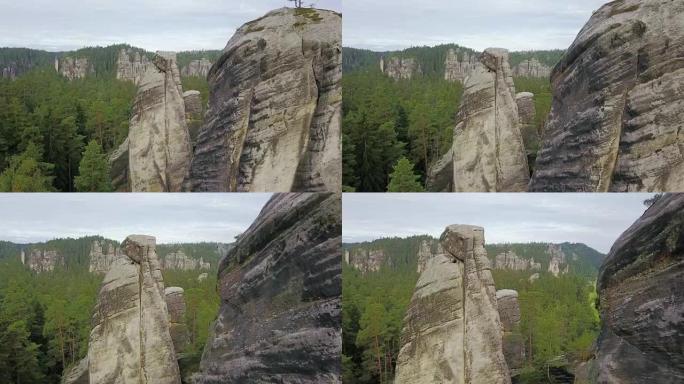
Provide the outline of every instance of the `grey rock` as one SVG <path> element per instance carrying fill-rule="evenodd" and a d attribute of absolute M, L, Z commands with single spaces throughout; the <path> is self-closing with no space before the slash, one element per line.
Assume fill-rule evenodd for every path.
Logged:
<path fill-rule="evenodd" d="M 341 15 L 330 11 L 314 9 L 295 9 L 281 8 L 240 27 L 227 44 L 220 59 L 212 68 L 208 76 L 211 91 L 204 123 L 198 135 L 190 176 L 185 188 L 195 191 L 265 191 L 276 192 L 299 191 L 341 191 L 341 142 L 340 133 L 341 103 Z"/>
<path fill-rule="evenodd" d="M 453 177 L 454 173 L 453 166 L 454 161 L 453 158 L 453 147 L 428 169 L 427 190 L 431 192 L 449 192 L 453 190 Z"/>
<path fill-rule="evenodd" d="M 202 59 L 193 60 L 188 64 L 181 69 L 181 76 L 186 77 L 197 77 L 206 78 L 212 66 L 212 62 L 205 58 L 200 58 Z"/>
<path fill-rule="evenodd" d="M 549 78 L 551 74 L 552 68 L 540 62 L 535 58 L 531 58 L 524 60 L 513 68 L 513 75 L 519 77 L 544 78 Z"/>
<path fill-rule="evenodd" d="M 147 55 L 146 55 L 139 50 L 131 48 L 122 48 L 119 53 L 117 60 L 117 71 L 116 78 L 125 81 L 130 81 L 136 84 L 140 84 L 145 73 L 149 68 L 153 67 L 152 61 L 148 59 Z"/>
<path fill-rule="evenodd" d="M 75 57 L 68 56 L 55 59 L 55 68 L 58 73 L 70 80 L 81 79 L 86 77 L 86 76 L 95 74 L 95 70 L 94 66 L 90 64 L 88 58 L 84 57 Z"/>
<path fill-rule="evenodd" d="M 203 258 L 198 259 L 188 256 L 182 249 L 178 249 L 169 253 L 162 258 L 162 268 L 172 270 L 183 270 L 187 271 L 201 269 L 210 269 L 210 262 L 205 262 Z"/>
<path fill-rule="evenodd" d="M 106 274 L 113 263 L 117 260 L 126 256 L 119 252 L 119 248 L 113 243 L 109 241 L 94 240 L 91 244 L 91 247 L 89 255 L 89 272 Z"/>
<path fill-rule="evenodd" d="M 533 160 L 539 150 L 541 143 L 541 135 L 538 129 L 535 125 L 536 110 L 534 100 L 534 94 L 529 92 L 521 92 L 516 95 L 516 100 L 520 121 L 520 129 L 528 161 Z"/>
<path fill-rule="evenodd" d="M 664 195 L 654 204 L 628 229 L 618 238 L 601 266 L 598 279 L 602 328 L 597 344 L 596 363 L 599 383 L 643 383 L 664 384 L 684 381 L 684 304 L 681 293 L 684 289 L 684 194 Z"/>
<path fill-rule="evenodd" d="M 20 257 L 23 264 L 27 266 L 32 271 L 38 273 L 49 272 L 53 271 L 56 267 L 64 266 L 64 257 L 57 250 L 40 247 L 32 247 L 26 250 L 22 250 Z"/>
<path fill-rule="evenodd" d="M 457 383 L 461 384 L 490 383 L 511 383 L 509 372 L 503 352 L 502 339 L 502 327 L 497 310 L 496 293 L 489 260 L 484 245 L 484 231 L 481 227 L 462 225 L 453 225 L 446 228 L 440 239 L 443 253 L 430 259 L 420 277 L 405 316 L 401 340 L 401 347 L 397 361 L 395 384 Z"/>
<path fill-rule="evenodd" d="M 88 360 L 87 356 L 82 359 L 75 365 L 65 371 L 62 377 L 61 384 L 90 384 L 88 368 Z"/>
<path fill-rule="evenodd" d="M 153 60 L 153 66 L 148 67 L 141 80 L 134 104 L 129 131 L 129 180 L 132 192 L 179 192 L 187 174 L 192 156 L 192 150 L 186 121 L 182 88 L 175 54 L 159 52 Z"/>
<path fill-rule="evenodd" d="M 411 79 L 414 75 L 423 73 L 422 72 L 420 65 L 415 58 L 407 57 L 392 56 L 386 59 L 383 56 L 380 60 L 381 71 L 388 76 L 396 80 L 405 79 Z"/>
<path fill-rule="evenodd" d="M 115 192 L 130 192 L 131 190 L 129 178 L 129 138 L 127 137 L 123 143 L 113 152 L 109 155 L 110 173 L 111 182 Z"/>
<path fill-rule="evenodd" d="M 186 312 L 186 305 L 183 288 L 179 287 L 166 287 L 164 293 L 168 313 L 169 331 L 177 358 L 178 358 L 185 349 L 189 343 L 189 333 L 185 318 Z"/>
<path fill-rule="evenodd" d="M 466 80 L 464 94 L 457 118 L 458 121 L 454 131 L 453 150 L 453 173 L 454 192 L 510 192 L 526 190 L 529 179 L 529 171 L 519 124 L 519 119 L 512 76 L 508 61 L 508 51 L 501 49 L 489 48 L 480 56 L 480 63 Z"/>
<path fill-rule="evenodd" d="M 463 83 L 468 76 L 473 72 L 478 65 L 478 55 L 463 51 L 462 53 L 450 48 L 445 59 L 445 68 L 444 79 L 448 81 L 457 81 Z"/>
<path fill-rule="evenodd" d="M 551 78 L 553 94 L 552 107 L 545 130 L 542 148 L 537 158 L 534 175 L 530 184 L 531 191 L 576 191 L 580 192 L 623 191 L 684 191 L 684 159 L 682 125 L 684 118 L 684 93 L 680 92 L 684 84 L 684 60 L 681 53 L 684 46 L 684 28 L 681 28 L 684 2 L 665 0 L 621 0 L 608 3 L 595 12 L 554 70 Z"/>
<path fill-rule="evenodd" d="M 534 270 L 541 270 L 541 263 L 535 262 L 533 258 L 527 259 L 520 257 L 513 251 L 504 251 L 504 252 L 497 254 L 494 259 L 494 269 L 515 270 L 519 271 Z"/>
<path fill-rule="evenodd" d="M 277 383 L 294 384 L 341 383 L 341 212 L 340 195 L 320 193 L 306 194 L 291 193 L 273 195 L 254 222 L 240 237 L 219 266 L 217 287 L 222 301 L 218 317 L 211 329 L 200 364 L 200 372 L 194 376 L 195 383 Z"/>
<path fill-rule="evenodd" d="M 520 331 L 520 324 L 521 316 L 517 290 L 504 289 L 496 291 L 498 313 L 503 327 L 503 352 L 512 376 L 516 375 L 524 365 L 526 356 L 524 340 Z"/>
<path fill-rule="evenodd" d="M 183 98 L 185 106 L 185 112 L 187 124 L 191 142 L 195 144 L 199 130 L 203 122 L 203 111 L 201 95 L 199 91 L 193 90 L 183 92 Z"/>
<path fill-rule="evenodd" d="M 383 249 L 354 248 L 350 250 L 345 250 L 345 260 L 349 265 L 365 274 L 365 273 L 378 271 L 382 265 L 386 262 L 386 256 Z"/>
<path fill-rule="evenodd" d="M 93 315 L 88 350 L 89 377 L 91 383 L 115 384 L 134 384 L 147 383 L 180 384 L 180 375 L 169 330 L 169 325 L 160 264 L 155 249 L 155 237 L 140 235 L 131 235 L 121 244 L 121 251 L 126 256 L 115 261 L 105 276 L 97 300 Z"/>

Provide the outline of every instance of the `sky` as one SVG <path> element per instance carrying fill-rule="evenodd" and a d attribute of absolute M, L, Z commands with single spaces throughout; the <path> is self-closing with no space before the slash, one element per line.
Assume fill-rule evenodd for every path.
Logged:
<path fill-rule="evenodd" d="M 623 194 L 601 193 L 588 194 L 576 193 L 557 194 L 521 193 L 471 194 L 467 193 L 447 194 L 442 193 L 426 194 L 357 194 L 343 194 L 343 242 L 359 242 L 394 236 L 403 237 L 426 234 L 439 237 L 448 224 L 468 224 L 485 227 L 485 243 L 546 242 L 558 243 L 567 242 L 583 243 L 606 254 L 614 242 L 646 209 L 643 202 L 653 194 L 631 193 Z"/>
<path fill-rule="evenodd" d="M 242 24 L 262 16 L 271 10 L 293 4 L 285 0 L 58 0 L 32 0 L 28 1 L 0 0 L 0 47 L 24 47 L 54 51 L 74 50 L 86 46 L 102 46 L 125 43 L 151 51 L 161 50 L 174 51 L 208 49 L 223 49 L 230 38 Z M 304 2 L 305 6 L 314 2 L 317 8 L 330 9 L 340 12 L 342 8 L 342 0 L 313 0 Z"/>
<path fill-rule="evenodd" d="M 417 46 L 454 43 L 480 51 L 490 47 L 501 47 L 511 50 L 566 49 L 595 10 L 609 1 L 607 0 L 420 0 L 344 0 L 343 31 L 343 46 L 369 49 L 377 51 L 397 50 Z"/>
<path fill-rule="evenodd" d="M 22 243 L 41 242 L 56 238 L 70 237 L 75 238 L 92 235 L 100 235 L 106 238 L 121 241 L 131 234 L 143 234 L 155 236 L 158 243 L 202 242 L 233 242 L 235 237 L 249 227 L 272 194 L 264 193 L 230 194 L 196 193 L 191 194 L 123 193 L 97 194 L 67 194 L 46 193 L 42 194 L 0 194 L 0 240 Z"/>

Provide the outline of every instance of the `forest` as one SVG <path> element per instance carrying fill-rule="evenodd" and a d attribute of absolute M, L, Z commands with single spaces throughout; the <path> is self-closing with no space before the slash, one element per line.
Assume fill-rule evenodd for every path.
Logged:
<path fill-rule="evenodd" d="M 402 321 L 419 276 L 416 270 L 416 253 L 422 241 L 429 237 L 419 236 L 402 239 L 381 239 L 370 243 L 346 244 L 345 248 L 363 247 L 367 249 L 383 249 L 390 261 L 375 272 L 362 273 L 348 264 L 343 263 L 343 382 L 351 384 L 379 384 L 392 383 L 396 361 L 399 352 Z M 540 272 L 537 280 L 530 282 L 531 271 L 493 270 L 496 289 L 513 289 L 518 291 L 521 314 L 520 330 L 526 347 L 526 359 L 523 370 L 515 379 L 521 384 L 545 382 L 547 368 L 551 365 L 565 366 L 587 359 L 599 330 L 599 319 L 595 302 L 597 298 L 594 285 L 597 271 L 595 266 L 590 275 L 571 273 L 557 277 L 547 272 Z M 520 255 L 542 257 L 541 250 L 549 244 L 531 243 L 529 247 L 525 244 L 495 244 L 487 247 L 490 260 L 495 254 L 491 251 L 507 249 L 513 250 Z M 563 244 L 573 250 L 588 248 L 581 256 L 589 259 L 602 255 L 585 245 Z M 594 261 L 587 260 L 586 264 L 593 265 Z"/>
<path fill-rule="evenodd" d="M 22 49 L 0 49 L 0 63 L 23 62 L 29 70 L 14 80 L 0 78 L 0 192 L 40 192 L 53 191 L 106 192 L 112 190 L 108 157 L 127 137 L 132 106 L 136 95 L 136 86 L 129 82 L 116 80 L 116 62 L 121 48 L 132 48 L 127 45 L 115 45 L 103 48 L 99 47 L 84 48 L 68 54 L 80 57 L 87 57 L 95 69 L 95 75 L 70 81 L 57 73 L 52 66 L 56 53 Z M 200 91 L 205 106 L 208 95 L 207 79 L 186 76 L 182 80 L 184 89 L 195 89 Z M 205 56 L 216 57 L 221 51 L 194 51 L 178 53 L 179 61 L 185 63 Z M 141 50 L 142 54 L 152 55 Z"/>
<path fill-rule="evenodd" d="M 425 191 L 428 169 L 451 148 L 456 118 L 463 91 L 462 83 L 444 80 L 444 59 L 449 48 L 459 49 L 461 53 L 474 51 L 455 45 L 442 45 L 435 47 L 414 47 L 401 52 L 402 56 L 416 57 L 420 64 L 424 75 L 402 80 L 393 80 L 379 70 L 379 57 L 400 54 L 396 52 L 378 52 L 345 48 L 343 58 L 343 190 L 348 191 L 371 192 L 418 192 Z M 542 132 L 551 104 L 550 80 L 537 78 L 514 78 L 516 92 L 531 92 L 535 94 L 535 105 L 536 109 L 535 126 L 538 132 Z M 560 57 L 563 51 L 511 52 L 511 66 L 531 56 L 552 66 Z M 531 173 L 535 156 L 530 159 Z M 531 148 L 535 153 L 539 148 Z"/>
<path fill-rule="evenodd" d="M 0 383 L 44 384 L 60 383 L 62 372 L 75 364 L 86 355 L 91 327 L 91 317 L 103 276 L 88 272 L 88 253 L 93 239 L 105 239 L 88 237 L 79 239 L 63 239 L 51 241 L 44 245 L 57 250 L 65 257 L 65 265 L 56 267 L 53 272 L 34 273 L 19 262 L 18 253 L 22 246 L 7 242 L 0 242 Z M 184 288 L 186 304 L 186 323 L 189 329 L 190 343 L 179 362 L 183 376 L 196 371 L 211 324 L 215 318 L 219 307 L 219 299 L 216 289 L 216 252 L 210 253 L 210 249 L 216 250 L 216 244 L 158 245 L 160 256 L 171 249 L 183 248 L 186 254 L 212 260 L 212 267 L 206 280 L 197 281 L 198 271 L 163 270 L 165 286 L 178 286 Z"/>

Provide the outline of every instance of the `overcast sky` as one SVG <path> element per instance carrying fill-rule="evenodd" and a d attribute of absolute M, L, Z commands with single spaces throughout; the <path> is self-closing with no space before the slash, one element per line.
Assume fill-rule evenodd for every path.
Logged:
<path fill-rule="evenodd" d="M 0 239 L 18 243 L 39 242 L 61 237 L 71 237 L 76 238 L 91 235 L 99 235 L 119 241 L 131 234 L 144 234 L 156 236 L 158 243 L 199 242 L 203 241 L 232 242 L 236 236 L 249 227 L 272 194 L 246 193 L 218 194 L 204 193 L 182 194 L 135 194 L 123 193 L 101 194 L 53 194 L 0 194 Z"/>
<path fill-rule="evenodd" d="M 205 49 L 223 49 L 237 28 L 247 22 L 262 16 L 270 10 L 293 4 L 285 0 L 34 0 L 27 1 L 15 0 L 0 0 L 0 46 L 25 47 L 54 51 L 71 50 L 87 46 L 106 45 L 125 43 L 152 51 L 159 50 L 175 51 Z M 315 3 L 318 8 L 342 11 L 342 0 L 311 0 L 303 3 Z"/>
<path fill-rule="evenodd" d="M 613 243 L 646 209 L 642 202 L 653 195 L 637 193 L 619 194 L 604 193 L 586 194 L 578 193 L 556 194 L 523 193 L 513 194 L 498 193 L 494 194 L 386 194 L 343 194 L 343 242 L 357 242 L 395 236 L 404 237 L 423 234 L 439 237 L 448 224 L 471 224 L 485 227 L 485 243 L 518 242 L 575 242 L 584 243 L 606 254 Z"/>
<path fill-rule="evenodd" d="M 481 51 L 489 47 L 502 47 L 511 50 L 548 49 L 567 49 L 581 28 L 594 12 L 609 0 L 388 0 L 344 0 L 343 40 L 345 46 L 370 49 L 378 51 L 393 50 L 425 45 L 431 46 L 446 43 L 454 43 Z"/>

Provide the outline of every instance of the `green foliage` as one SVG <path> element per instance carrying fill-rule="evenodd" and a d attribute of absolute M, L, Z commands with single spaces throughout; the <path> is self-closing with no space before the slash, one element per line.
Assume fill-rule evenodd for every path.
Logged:
<path fill-rule="evenodd" d="M 207 59 L 213 63 L 217 62 L 221 56 L 223 52 L 222 50 L 193 50 L 191 51 L 177 52 L 177 63 L 180 69 L 186 66 L 192 61 L 195 60 L 199 60 L 203 58 Z M 187 90 L 192 89 L 197 89 L 195 88 L 187 88 L 183 88 Z"/>
<path fill-rule="evenodd" d="M 412 80 L 394 81 L 376 70 L 346 73 L 343 79 L 343 185 L 361 192 L 386 192 L 392 168 L 401 157 L 407 157 L 414 165 L 423 185 L 430 164 L 439 159 L 451 146 L 456 113 L 463 87 L 457 83 L 451 83 L 439 78 L 419 77 Z"/>
<path fill-rule="evenodd" d="M 550 83 L 548 79 L 534 78 L 529 78 L 515 77 L 514 81 L 516 92 L 530 92 L 534 94 L 535 112 L 535 126 L 538 132 L 543 132 L 547 117 L 551 109 L 552 99 L 552 93 Z"/>
<path fill-rule="evenodd" d="M 110 166 L 106 154 L 103 153 L 100 145 L 95 140 L 91 140 L 84 152 L 79 167 L 79 174 L 74 181 L 76 190 L 80 192 L 109 192 L 113 190 L 110 179 Z"/>
<path fill-rule="evenodd" d="M 152 53 L 139 48 L 133 47 L 127 44 L 117 44 L 104 47 L 99 46 L 82 48 L 72 52 L 67 52 L 60 55 L 63 56 L 68 56 L 76 58 L 87 58 L 90 65 L 94 68 L 95 74 L 98 77 L 110 79 L 114 79 L 116 75 L 118 58 L 121 49 L 126 49 L 138 52 L 149 59 L 153 57 Z"/>
<path fill-rule="evenodd" d="M 35 161 L 53 164 L 54 176 L 52 186 L 60 191 L 73 191 L 82 152 L 86 142 L 96 140 L 107 154 L 112 151 L 127 137 L 131 107 L 136 91 L 134 84 L 104 77 L 90 77 L 79 80 L 69 81 L 59 75 L 52 70 L 30 72 L 14 81 L 0 82 L 0 167 L 6 168 L 12 156 L 22 153 L 30 141 L 43 146 L 42 155 Z"/>
<path fill-rule="evenodd" d="M 369 50 L 343 47 L 343 53 L 342 57 L 343 61 L 343 72 L 345 76 L 349 73 L 362 70 L 364 71 L 373 70 L 377 70 L 379 64 L 379 60 L 382 55 L 382 53 L 371 51 Z"/>
<path fill-rule="evenodd" d="M 182 85 L 184 91 L 195 90 L 199 91 L 202 101 L 203 113 L 206 108 L 207 102 L 208 102 L 209 88 L 208 82 L 206 78 L 192 76 L 190 77 L 181 77 Z"/>
<path fill-rule="evenodd" d="M 566 50 L 555 49 L 557 50 L 545 50 L 529 51 L 525 51 L 509 52 L 509 62 L 512 68 L 525 60 L 535 58 L 541 63 L 545 65 L 553 68 L 560 60 L 564 54 Z"/>
<path fill-rule="evenodd" d="M 406 157 L 401 157 L 396 164 L 390 176 L 390 182 L 388 186 L 388 192 L 424 192 L 424 189 L 418 181 L 421 176 L 414 174 L 413 165 Z"/>
<path fill-rule="evenodd" d="M 40 148 L 32 142 L 28 144 L 25 151 L 18 155 L 15 155 L 10 158 L 9 165 L 0 175 L 0 191 L 5 192 L 48 192 L 53 190 L 52 184 L 53 176 L 51 176 L 53 165 L 39 161 L 42 156 Z"/>

